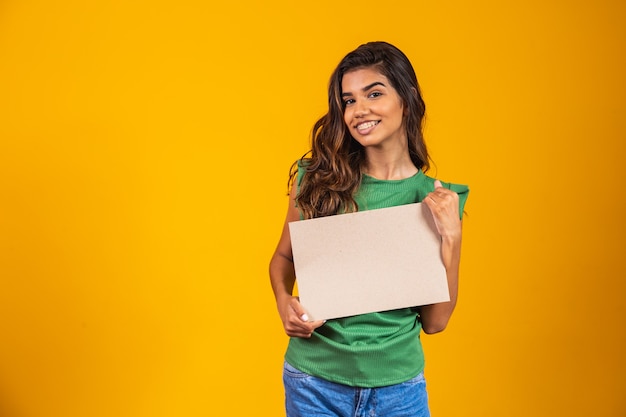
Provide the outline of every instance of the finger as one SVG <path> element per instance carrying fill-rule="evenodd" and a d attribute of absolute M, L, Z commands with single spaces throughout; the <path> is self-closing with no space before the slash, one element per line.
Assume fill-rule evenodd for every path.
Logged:
<path fill-rule="evenodd" d="M 438 204 L 445 198 L 447 194 L 450 190 L 444 187 L 440 180 L 434 180 L 434 190 L 429 193 L 425 198 L 429 200 L 433 203 Z"/>
<path fill-rule="evenodd" d="M 318 321 L 313 321 L 309 323 L 312 328 L 315 329 L 319 328 L 320 327 L 326 323 L 326 320 L 316 320 Z"/>
<path fill-rule="evenodd" d="M 438 188 L 437 188 L 433 191 L 427 194 L 426 199 L 425 197 L 425 202 L 430 205 L 434 204 L 435 205 L 439 204 L 445 196 L 445 194 L 439 190 L 444 190 L 446 189 L 440 187 Z"/>
<path fill-rule="evenodd" d="M 286 332 L 287 335 L 291 337 L 308 338 L 310 338 L 312 334 L 312 331 L 306 331 L 298 329 L 288 329 Z"/>
<path fill-rule="evenodd" d="M 458 197 L 457 193 L 451 190 L 444 187 L 436 187 L 435 190 L 430 193 L 429 192 L 429 196 L 438 198 L 442 200 L 447 199 L 454 199 Z"/>
<path fill-rule="evenodd" d="M 286 328 L 286 332 L 289 336 L 296 337 L 310 337 L 315 329 L 310 327 L 304 323 L 300 322 L 301 323 L 292 323 Z"/>
<path fill-rule="evenodd" d="M 293 300 L 291 304 L 292 309 L 292 313 L 289 318 L 288 322 L 287 331 L 288 335 L 298 337 L 303 337 L 307 338 L 310 337 L 314 330 L 322 324 L 317 321 L 309 321 L 309 317 L 301 305 L 297 300 Z"/>
<path fill-rule="evenodd" d="M 315 330 L 325 324 L 327 320 L 316 320 L 318 321 L 313 321 L 306 323 L 304 323 L 300 326 L 292 326 L 287 330 L 287 334 L 292 337 L 310 338 Z"/>
<path fill-rule="evenodd" d="M 300 317 L 293 315 L 287 324 L 286 329 L 288 333 L 291 332 L 295 333 L 299 335 L 308 334 L 315 330 L 311 328 L 309 322 L 302 321 Z"/>
<path fill-rule="evenodd" d="M 291 337 L 305 338 L 306 339 L 311 338 L 312 334 L 312 332 L 308 333 L 301 333 L 287 334 Z"/>
<path fill-rule="evenodd" d="M 315 330 L 308 326 L 302 322 L 295 323 L 290 321 L 285 328 L 286 332 L 289 336 L 304 337 L 311 334 Z"/>
<path fill-rule="evenodd" d="M 308 315 L 302 306 L 297 298 L 293 298 L 290 304 L 293 310 L 299 318 L 301 320 L 305 322 L 307 322 L 309 319 Z"/>

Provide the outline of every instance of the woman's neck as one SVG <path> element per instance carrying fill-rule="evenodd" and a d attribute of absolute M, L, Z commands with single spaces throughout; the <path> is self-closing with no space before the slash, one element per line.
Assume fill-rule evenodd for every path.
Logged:
<path fill-rule="evenodd" d="M 411 160 L 408 149 L 404 149 L 398 152 L 382 151 L 378 151 L 369 147 L 366 151 L 366 163 L 363 171 L 368 175 L 381 180 L 394 180 L 408 178 L 416 174 L 418 169 Z"/>

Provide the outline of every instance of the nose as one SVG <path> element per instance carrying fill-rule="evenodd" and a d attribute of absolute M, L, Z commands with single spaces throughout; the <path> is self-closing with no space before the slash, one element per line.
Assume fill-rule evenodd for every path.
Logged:
<path fill-rule="evenodd" d="M 362 100 L 357 100 L 355 104 L 355 106 L 354 113 L 355 117 L 360 118 L 364 117 L 369 112 L 369 108 L 366 101 Z"/>

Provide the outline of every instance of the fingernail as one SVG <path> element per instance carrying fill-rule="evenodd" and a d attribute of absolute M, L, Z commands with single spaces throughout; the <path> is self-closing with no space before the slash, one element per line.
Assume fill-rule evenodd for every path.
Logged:
<path fill-rule="evenodd" d="M 308 315 L 305 312 L 301 317 L 302 320 L 304 321 L 308 321 L 309 319 Z"/>

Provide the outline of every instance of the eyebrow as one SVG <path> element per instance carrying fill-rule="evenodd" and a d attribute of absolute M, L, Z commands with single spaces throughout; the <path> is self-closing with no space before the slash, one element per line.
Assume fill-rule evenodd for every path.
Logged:
<path fill-rule="evenodd" d="M 365 92 L 378 85 L 380 85 L 384 87 L 386 87 L 386 85 L 384 83 L 377 81 L 378 82 L 374 82 L 366 86 L 361 89 L 364 93 Z M 347 93 L 342 93 L 342 97 L 346 96 L 350 96 L 353 94 L 349 92 L 345 92 Z"/>

